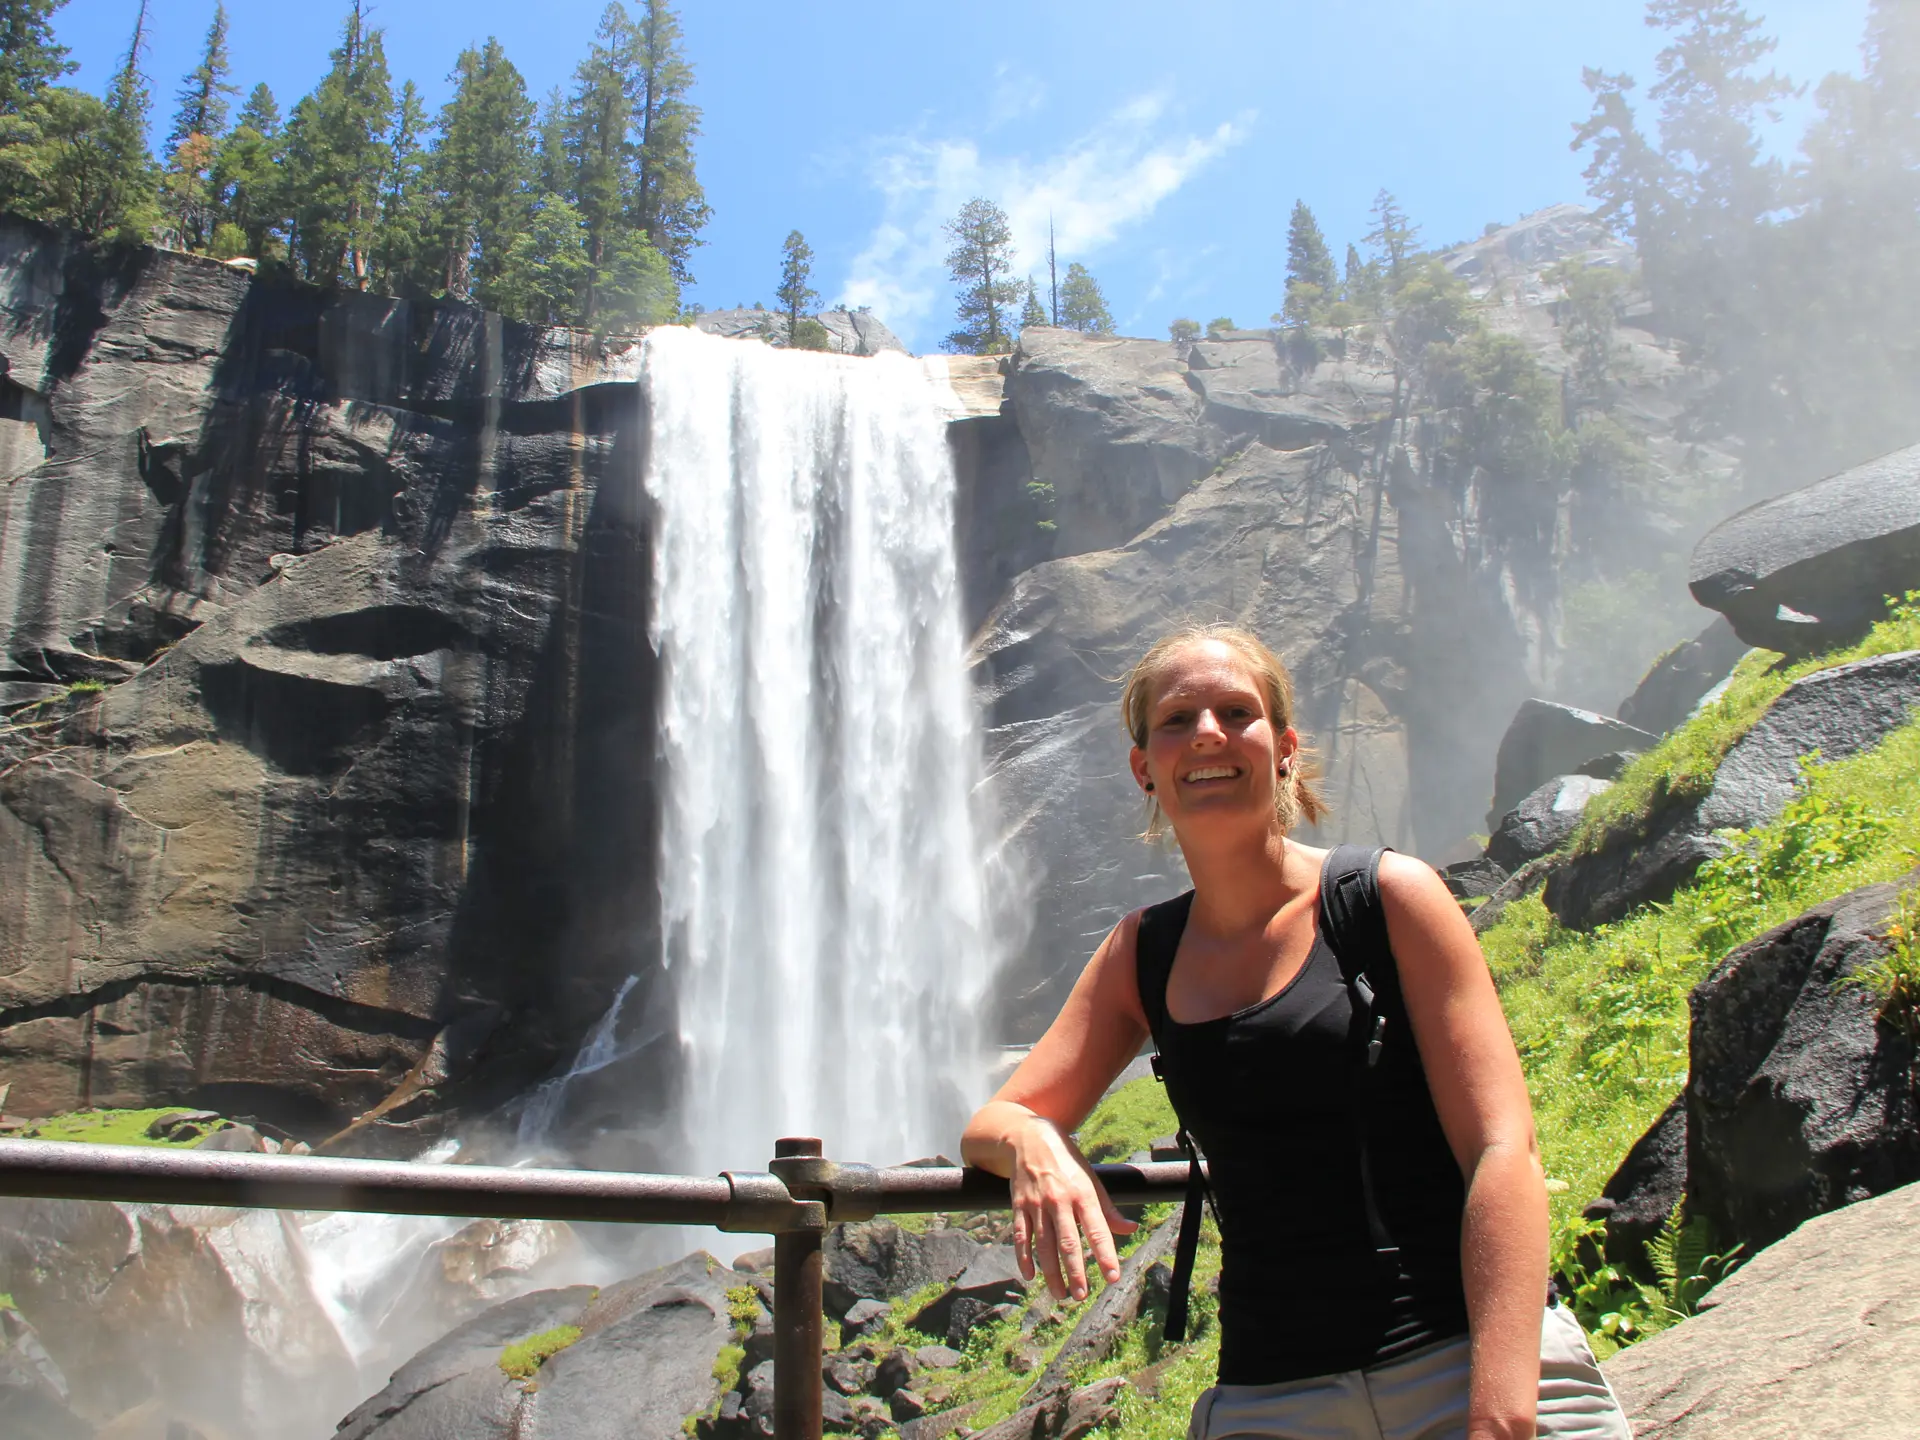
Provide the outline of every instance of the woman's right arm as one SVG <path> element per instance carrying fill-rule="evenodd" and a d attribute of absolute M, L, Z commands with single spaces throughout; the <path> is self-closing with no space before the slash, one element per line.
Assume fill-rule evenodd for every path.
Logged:
<path fill-rule="evenodd" d="M 1081 975 L 1055 1021 L 990 1102 L 974 1115 L 961 1141 L 965 1163 L 1011 1178 L 1016 1256 L 1023 1276 L 1030 1279 L 1038 1266 L 1054 1295 L 1083 1299 L 1087 1292 L 1084 1255 L 1089 1251 L 1110 1283 L 1118 1279 L 1119 1267 L 1112 1236 L 1135 1228 L 1117 1214 L 1070 1137 L 1149 1034 L 1134 973 L 1138 914 L 1127 917 L 1107 937 Z"/>

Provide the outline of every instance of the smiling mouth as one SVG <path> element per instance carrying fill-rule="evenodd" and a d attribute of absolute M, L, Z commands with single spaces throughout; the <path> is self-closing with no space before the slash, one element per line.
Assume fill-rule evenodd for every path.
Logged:
<path fill-rule="evenodd" d="M 1187 773 L 1183 778 L 1183 783 L 1188 783 L 1237 778 L 1241 772 L 1238 767 L 1199 767 Z"/>

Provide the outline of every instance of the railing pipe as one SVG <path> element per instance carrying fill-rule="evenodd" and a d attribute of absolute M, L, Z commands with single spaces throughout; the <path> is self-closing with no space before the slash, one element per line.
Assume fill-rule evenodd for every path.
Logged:
<path fill-rule="evenodd" d="M 825 1160 L 818 1138 L 780 1139 L 768 1172 L 731 1172 L 715 1177 L 368 1161 L 0 1139 L 0 1196 L 225 1207 L 543 1220 L 706 1225 L 775 1235 L 775 1440 L 822 1440 L 823 1236 L 830 1223 L 892 1213 L 1006 1209 L 1010 1200 L 1007 1180 L 974 1169 L 910 1166 L 880 1168 Z M 1185 1161 L 1093 1166 L 1116 1205 L 1143 1204 L 1180 1198 L 1188 1180 Z"/>

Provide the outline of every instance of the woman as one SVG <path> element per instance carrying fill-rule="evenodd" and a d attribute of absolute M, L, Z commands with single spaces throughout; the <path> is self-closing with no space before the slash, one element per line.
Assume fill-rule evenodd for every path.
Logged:
<path fill-rule="evenodd" d="M 1012 1178 L 1017 1259 L 1029 1279 L 1037 1266 L 1056 1295 L 1086 1296 L 1088 1256 L 1112 1283 L 1120 1274 L 1112 1236 L 1134 1228 L 1119 1217 L 1068 1137 L 1151 1034 L 1158 1039 L 1170 1100 L 1208 1157 L 1223 1238 L 1220 1381 L 1195 1406 L 1191 1440 L 1250 1435 L 1286 1440 L 1363 1436 L 1373 1440 L 1513 1440 L 1538 1434 L 1626 1439 L 1628 1428 L 1575 1323 L 1563 1307 L 1547 1307 L 1547 1202 L 1523 1076 L 1488 970 L 1459 907 L 1430 867 L 1389 851 L 1363 870 L 1376 939 L 1363 945 L 1343 921 L 1339 956 L 1330 949 L 1320 891 L 1327 854 L 1289 838 L 1295 821 L 1324 813 L 1308 779 L 1286 669 L 1253 634 L 1226 626 L 1171 635 L 1136 665 L 1122 696 L 1134 777 L 1150 804 L 1149 836 L 1170 825 L 1194 882 L 1191 895 L 1127 916 L 1100 945 L 1050 1029 L 964 1134 L 966 1161 Z"/>

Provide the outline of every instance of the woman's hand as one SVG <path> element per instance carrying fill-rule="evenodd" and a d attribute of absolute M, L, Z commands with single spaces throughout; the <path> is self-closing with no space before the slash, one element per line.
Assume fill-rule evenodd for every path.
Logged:
<path fill-rule="evenodd" d="M 1138 1228 L 1120 1217 L 1067 1133 L 1079 1125 L 1149 1034 L 1134 979 L 1137 914 L 1124 919 L 1098 948 L 1053 1024 L 992 1099 L 975 1114 L 961 1140 L 964 1163 L 1010 1178 L 1012 1194 L 1016 1256 L 1023 1278 L 1030 1280 L 1038 1268 L 1055 1297 L 1087 1295 L 1086 1260 L 1088 1252 L 1111 1284 L 1120 1277 L 1113 1237 Z"/>
<path fill-rule="evenodd" d="M 1131 1233 L 1138 1226 L 1120 1216 L 1077 1147 L 1051 1122 L 1029 1112 L 1025 1123 L 1012 1125 L 1008 1137 L 1013 1153 L 1011 1176 L 1015 1254 L 1023 1279 L 1031 1280 L 1038 1267 L 1054 1297 L 1083 1300 L 1088 1293 L 1086 1258 L 1089 1253 L 1110 1285 L 1119 1279 L 1120 1269 L 1113 1236 Z"/>

